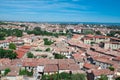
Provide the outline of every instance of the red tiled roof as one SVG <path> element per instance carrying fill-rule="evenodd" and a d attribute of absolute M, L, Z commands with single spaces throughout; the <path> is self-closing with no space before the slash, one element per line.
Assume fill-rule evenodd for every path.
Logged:
<path fill-rule="evenodd" d="M 22 46 L 21 48 L 26 49 L 30 49 L 32 47 L 30 46 L 24 46 L 26 45 Z"/>
<path fill-rule="evenodd" d="M 83 58 L 87 57 L 79 53 L 75 53 L 77 54 L 72 54 L 72 55 L 76 62 L 77 61 L 83 61 Z"/>
<path fill-rule="evenodd" d="M 116 61 L 120 61 L 120 57 L 114 57 L 113 60 Z"/>
<path fill-rule="evenodd" d="M 110 69 L 95 69 L 97 70 L 93 70 L 92 72 L 95 76 L 99 76 L 103 74 L 106 75 L 113 75 L 114 73 L 115 72 L 108 70 Z"/>
<path fill-rule="evenodd" d="M 79 42 L 80 41 L 75 42 L 71 40 L 67 42 L 69 43 L 67 44 L 71 44 L 70 45 L 79 47 L 84 48 L 86 49 L 91 47 L 92 46 Z"/>
<path fill-rule="evenodd" d="M 103 63 L 111 64 L 112 65 L 117 63 L 108 59 L 98 58 L 95 59 L 95 60 Z"/>
<path fill-rule="evenodd" d="M 69 66 L 69 70 L 80 70 L 80 69 L 79 65 L 75 64 L 70 64 Z"/>
<path fill-rule="evenodd" d="M 84 65 L 85 68 L 90 69 L 98 69 L 98 66 L 92 65 L 94 64 L 86 63 Z"/>
<path fill-rule="evenodd" d="M 58 70 L 58 66 L 56 65 L 45 65 L 44 72 L 57 72 Z"/>
<path fill-rule="evenodd" d="M 85 36 L 87 37 L 93 37 L 95 35 L 89 34 L 87 35 Z"/>
<path fill-rule="evenodd" d="M 60 62 L 59 66 L 59 70 L 69 70 L 69 66 L 68 68 L 69 65 L 67 63 L 65 64 L 61 64 Z"/>
<path fill-rule="evenodd" d="M 16 57 L 21 58 L 26 54 L 24 53 L 27 53 L 31 47 L 29 46 L 23 46 L 19 48 L 14 52 L 16 52 L 18 56 Z"/>
<path fill-rule="evenodd" d="M 96 35 L 98 36 L 94 36 L 94 38 L 110 38 L 107 36 L 102 36 Z"/>
<path fill-rule="evenodd" d="M 38 66 L 40 64 L 37 62 L 25 62 L 24 61 L 23 66 L 27 66 L 34 67 Z"/>

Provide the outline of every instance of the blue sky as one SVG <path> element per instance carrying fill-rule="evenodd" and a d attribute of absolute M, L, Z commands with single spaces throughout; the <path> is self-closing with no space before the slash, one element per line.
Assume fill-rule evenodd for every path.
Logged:
<path fill-rule="evenodd" d="M 54 22 L 58 21 L 65 22 L 113 22 L 120 23 L 120 0 L 0 0 L 0 20 L 6 20 L 11 21 L 9 20 L 16 21 L 47 21 Z"/>

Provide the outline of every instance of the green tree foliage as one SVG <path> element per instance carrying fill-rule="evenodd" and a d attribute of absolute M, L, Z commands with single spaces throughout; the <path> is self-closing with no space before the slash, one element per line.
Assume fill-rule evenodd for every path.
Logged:
<path fill-rule="evenodd" d="M 27 54 L 28 59 L 29 58 L 34 58 L 34 57 L 33 53 L 29 52 Z"/>
<path fill-rule="evenodd" d="M 107 34 L 107 36 L 114 37 L 114 35 L 117 33 L 113 32 L 109 31 L 111 32 Z"/>
<path fill-rule="evenodd" d="M 8 68 L 7 68 L 3 71 L 5 71 L 4 74 L 5 75 L 7 75 L 11 70 Z"/>
<path fill-rule="evenodd" d="M 105 75 L 101 75 L 101 77 L 96 80 L 108 80 L 108 77 Z"/>
<path fill-rule="evenodd" d="M 66 56 L 64 55 L 55 53 L 54 56 L 55 59 L 66 59 Z"/>
<path fill-rule="evenodd" d="M 53 36 L 57 37 L 61 35 L 66 35 L 68 34 L 62 33 L 57 33 L 53 32 L 55 33 L 51 32 L 50 32 L 42 30 L 41 29 L 40 27 L 36 27 L 31 31 L 28 30 L 27 33 L 30 34 L 40 35 L 47 36 Z"/>
<path fill-rule="evenodd" d="M 0 32 L 0 40 L 4 40 L 6 38 L 3 38 L 7 35 L 3 32 Z"/>
<path fill-rule="evenodd" d="M 47 39 L 49 38 L 45 38 L 43 39 L 44 41 L 44 45 L 50 45 L 54 43 L 55 42 Z"/>
<path fill-rule="evenodd" d="M 83 74 L 71 74 L 63 72 L 62 73 L 58 74 L 60 73 L 49 75 L 44 75 L 42 76 L 42 80 L 86 80 L 86 76 Z"/>
<path fill-rule="evenodd" d="M 112 71 L 114 71 L 114 67 L 110 66 L 109 69 Z"/>
<path fill-rule="evenodd" d="M 67 80 L 71 78 L 71 75 L 69 73 L 63 72 L 62 73 L 61 72 L 59 76 L 60 78 L 61 79 Z"/>
<path fill-rule="evenodd" d="M 85 75 L 83 74 L 73 74 L 72 76 L 72 80 L 86 80 Z"/>
<path fill-rule="evenodd" d="M 118 77 L 114 80 L 120 80 L 120 77 Z"/>
<path fill-rule="evenodd" d="M 22 75 L 33 76 L 33 69 L 30 71 L 32 72 L 30 72 L 25 69 L 20 69 L 19 71 L 19 75 Z"/>
<path fill-rule="evenodd" d="M 34 31 L 41 31 L 41 28 L 40 27 L 36 27 L 35 26 Z"/>
<path fill-rule="evenodd" d="M 97 34 L 95 35 L 101 35 L 101 32 L 99 31 L 94 32 Z"/>
<path fill-rule="evenodd" d="M 111 32 L 107 34 L 107 36 L 114 37 L 116 35 L 114 34 L 119 34 L 120 36 L 120 31 L 109 31 Z"/>
<path fill-rule="evenodd" d="M 16 49 L 16 45 L 14 43 L 10 43 L 9 45 L 9 49 L 17 50 Z"/>
<path fill-rule="evenodd" d="M 45 51 L 49 52 L 50 50 L 50 48 L 47 48 Z"/>
<path fill-rule="evenodd" d="M 87 35 L 88 34 L 94 34 L 93 30 L 85 30 L 84 29 L 83 34 Z"/>
<path fill-rule="evenodd" d="M 41 51 L 43 50 L 39 49 L 34 50 L 36 51 L 43 52 Z"/>
<path fill-rule="evenodd" d="M 26 75 L 26 70 L 24 69 L 20 69 L 19 71 L 19 75 Z"/>
<path fill-rule="evenodd" d="M 0 25 L 7 25 L 7 23 L 0 21 Z"/>
<path fill-rule="evenodd" d="M 5 39 L 3 38 L 9 36 L 13 36 L 22 37 L 23 35 L 23 31 L 18 29 L 10 29 L 0 28 L 0 39 Z"/>
<path fill-rule="evenodd" d="M 67 38 L 72 38 L 72 36 L 73 36 L 71 31 L 68 31 L 67 34 Z"/>
<path fill-rule="evenodd" d="M 5 58 L 16 59 L 17 58 L 17 54 L 11 50 L 5 50 L 1 48 L 0 49 L 0 58 Z"/>
<path fill-rule="evenodd" d="M 50 75 L 43 75 L 41 80 L 50 80 Z M 53 80 L 54 80 L 54 79 L 53 78 Z M 56 80 L 57 80 L 57 79 L 56 78 Z"/>
<path fill-rule="evenodd" d="M 116 29 L 120 30 L 120 25 L 110 25 L 105 27 L 108 27 L 106 28 L 112 29 Z"/>

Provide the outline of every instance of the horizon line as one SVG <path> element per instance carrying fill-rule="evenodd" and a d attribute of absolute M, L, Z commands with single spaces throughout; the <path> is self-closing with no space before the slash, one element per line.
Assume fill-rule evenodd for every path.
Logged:
<path fill-rule="evenodd" d="M 105 24 L 103 23 L 116 24 L 120 24 L 120 22 L 96 22 L 92 21 L 94 22 L 90 21 L 92 22 L 88 21 L 26 21 L 14 20 L 0 20 L 0 22 L 30 22 L 43 23 L 99 23 L 103 24 L 101 23 Z"/>

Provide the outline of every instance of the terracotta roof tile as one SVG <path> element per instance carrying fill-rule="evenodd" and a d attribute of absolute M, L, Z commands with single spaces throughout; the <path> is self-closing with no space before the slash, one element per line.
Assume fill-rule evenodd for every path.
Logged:
<path fill-rule="evenodd" d="M 108 70 L 110 69 L 95 69 L 97 70 L 93 70 L 92 72 L 95 76 L 99 76 L 103 74 L 106 75 L 113 75 L 114 73 L 115 72 Z"/>
<path fill-rule="evenodd" d="M 78 64 L 70 64 L 69 66 L 69 70 L 73 70 L 71 71 L 76 70 L 80 70 L 80 68 Z"/>
<path fill-rule="evenodd" d="M 56 65 L 45 65 L 44 72 L 57 72 L 58 70 L 58 66 Z"/>
<path fill-rule="evenodd" d="M 88 63 L 86 63 L 82 66 L 84 66 L 84 68 L 91 69 L 98 69 L 98 66 Z"/>

